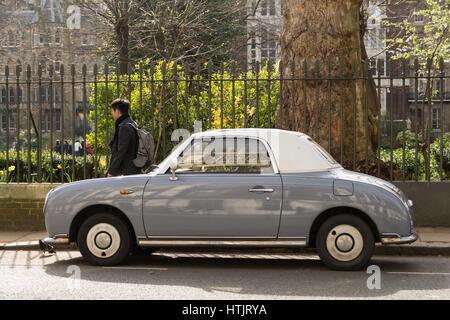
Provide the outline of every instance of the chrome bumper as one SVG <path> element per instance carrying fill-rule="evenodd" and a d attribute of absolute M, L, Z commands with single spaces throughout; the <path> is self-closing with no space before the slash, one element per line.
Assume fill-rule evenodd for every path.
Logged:
<path fill-rule="evenodd" d="M 381 240 L 382 244 L 388 245 L 389 244 L 404 244 L 411 243 L 417 240 L 418 238 L 417 234 L 416 233 L 412 233 L 411 235 L 403 237 L 397 234 L 382 234 L 381 236 Z"/>

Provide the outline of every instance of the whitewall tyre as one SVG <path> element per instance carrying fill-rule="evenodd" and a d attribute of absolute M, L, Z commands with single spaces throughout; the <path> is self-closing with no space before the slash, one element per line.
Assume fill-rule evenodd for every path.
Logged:
<path fill-rule="evenodd" d="M 120 218 L 112 214 L 100 213 L 92 216 L 85 220 L 80 227 L 77 238 L 78 246 L 83 257 L 90 263 L 96 265 L 115 265 L 124 261 L 129 256 L 132 241 L 129 228 L 125 222 Z"/>
<path fill-rule="evenodd" d="M 367 266 L 373 254 L 375 245 L 375 241 L 373 233 L 369 226 L 364 220 L 357 216 L 349 214 L 338 214 L 327 219 L 319 228 L 316 238 L 316 249 L 321 259 L 327 267 L 336 270 L 360 270 Z"/>

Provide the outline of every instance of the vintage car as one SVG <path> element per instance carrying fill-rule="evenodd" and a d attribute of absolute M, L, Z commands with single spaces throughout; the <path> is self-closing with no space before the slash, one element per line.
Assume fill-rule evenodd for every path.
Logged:
<path fill-rule="evenodd" d="M 175 147 L 171 154 L 148 174 L 86 180 L 65 184 L 50 191 L 46 198 L 44 209 L 46 227 L 49 235 L 45 242 L 76 242 L 85 259 L 94 265 L 114 265 L 122 262 L 132 251 L 173 246 L 314 247 L 324 264 L 335 270 L 357 270 L 367 265 L 374 251 L 375 243 L 398 244 L 414 242 L 418 237 L 413 231 L 413 205 L 397 187 L 379 178 L 346 170 L 306 134 L 276 129 L 226 129 L 195 133 Z"/>

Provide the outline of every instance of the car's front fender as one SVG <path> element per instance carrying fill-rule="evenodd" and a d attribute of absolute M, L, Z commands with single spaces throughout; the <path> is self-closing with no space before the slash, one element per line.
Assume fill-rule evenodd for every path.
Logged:
<path fill-rule="evenodd" d="M 134 175 L 109 178 L 103 178 L 87 180 L 65 184 L 50 191 L 46 199 L 44 211 L 46 228 L 50 236 L 61 235 L 69 235 L 70 228 L 73 220 L 82 211 L 92 206 L 99 205 L 109 206 L 117 209 L 124 213 L 129 220 L 134 229 L 136 236 L 145 236 L 145 232 L 142 220 L 142 197 L 144 188 L 150 177 L 147 175 Z M 126 190 L 130 193 L 120 193 Z"/>

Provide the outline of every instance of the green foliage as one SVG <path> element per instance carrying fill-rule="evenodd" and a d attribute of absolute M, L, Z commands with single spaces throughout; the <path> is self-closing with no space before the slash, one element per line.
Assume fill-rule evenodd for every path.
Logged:
<path fill-rule="evenodd" d="M 274 80 L 278 75 L 278 64 L 269 68 L 267 64 L 257 72 L 248 72 L 234 75 L 235 80 L 231 81 L 232 75 L 229 66 L 225 65 L 223 73 L 218 71 L 208 75 L 208 65 L 204 64 L 199 74 L 186 74 L 182 66 L 177 66 L 175 72 L 173 63 L 158 62 L 152 70 L 149 59 L 142 66 L 142 76 L 139 71 L 130 75 L 130 83 L 127 76 L 121 76 L 119 88 L 117 86 L 117 76 L 113 73 L 108 79 L 108 87 L 104 78 L 100 78 L 96 89 L 93 83 L 91 90 L 90 104 L 98 107 L 91 111 L 89 116 L 92 123 L 97 122 L 97 135 L 93 132 L 87 136 L 88 143 L 93 147 L 97 146 L 98 153 L 104 154 L 114 131 L 114 122 L 109 105 L 117 97 L 129 98 L 132 106 L 131 113 L 133 119 L 145 129 L 154 135 L 156 147 L 155 152 L 157 156 L 156 162 L 160 161 L 178 142 L 171 141 L 171 133 L 177 128 L 192 130 L 195 120 L 200 119 L 203 130 L 214 128 L 226 128 L 250 126 L 260 126 L 265 127 L 274 125 L 276 104 L 279 91 L 279 82 Z M 235 117 L 233 122 L 233 107 L 235 112 Z M 246 89 L 243 87 L 246 80 Z"/>
<path fill-rule="evenodd" d="M 428 60 L 439 71 L 441 58 L 446 64 L 450 59 L 450 39 L 448 35 L 448 29 L 450 22 L 450 10 L 448 10 L 450 4 L 450 0 L 439 1 L 437 0 L 425 0 L 427 6 L 422 10 L 415 11 L 413 15 L 423 15 L 425 23 L 423 26 L 414 25 L 406 19 L 399 23 L 394 23 L 384 20 L 382 22 L 385 26 L 397 28 L 403 31 L 405 36 L 403 38 L 399 37 L 385 40 L 388 50 L 392 49 L 396 52 L 392 59 L 403 59 L 408 60 L 412 58 L 417 58 L 419 63 L 420 68 L 419 73 L 426 76 Z"/>
<path fill-rule="evenodd" d="M 406 143 L 405 148 L 398 148 L 393 150 L 393 166 L 403 173 L 403 171 L 412 178 L 416 178 L 416 167 L 418 180 L 424 180 L 426 176 L 425 173 L 425 165 L 423 153 L 421 149 L 415 149 L 414 145 L 410 143 Z M 430 180 L 440 180 L 440 171 L 441 139 L 436 139 L 430 146 Z M 447 133 L 444 137 L 442 144 L 442 179 L 446 180 L 450 178 L 450 133 Z M 391 158 L 390 150 L 382 148 L 380 151 L 380 159 L 385 162 L 390 162 Z"/>
<path fill-rule="evenodd" d="M 439 138 L 434 141 L 431 145 L 430 147 L 432 156 L 436 161 L 437 165 L 440 166 L 441 158 L 441 152 L 442 154 L 442 163 L 443 169 L 446 173 L 448 178 L 449 176 L 450 178 L 450 132 L 446 132 L 448 133 L 444 134 L 443 138 Z"/>
<path fill-rule="evenodd" d="M 8 167 L 6 163 L 6 151 L 0 152 L 0 182 L 13 182 L 17 181 L 18 175 L 21 182 L 26 182 L 28 173 L 28 152 L 24 151 L 19 151 L 19 163 L 17 163 L 17 152 L 9 152 Z M 41 182 L 51 182 L 51 174 L 53 177 L 53 182 L 61 182 L 62 156 L 54 152 L 51 154 L 49 149 L 42 151 L 41 160 L 42 177 Z M 31 168 L 31 182 L 37 182 L 38 164 L 38 155 L 36 151 L 30 152 Z M 72 182 L 72 156 L 65 155 L 64 160 L 64 182 Z M 95 157 L 92 155 L 86 155 L 86 178 L 95 178 Z M 84 157 L 75 157 L 75 180 L 82 179 L 84 174 Z M 106 160 L 97 160 L 98 172 L 98 177 L 104 177 L 106 172 Z M 7 170 L 9 173 L 7 177 Z"/>
<path fill-rule="evenodd" d="M 416 133 L 409 130 L 404 130 L 406 131 L 402 131 L 398 132 L 396 139 L 396 144 L 402 146 L 405 142 L 405 146 L 411 147 L 413 148 L 421 144 L 422 139 L 422 135 L 420 131 L 417 134 L 417 140 L 416 137 Z"/>

